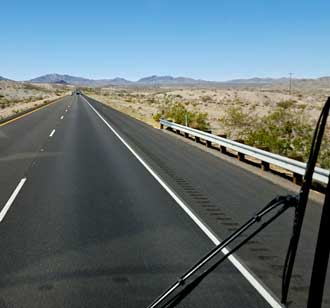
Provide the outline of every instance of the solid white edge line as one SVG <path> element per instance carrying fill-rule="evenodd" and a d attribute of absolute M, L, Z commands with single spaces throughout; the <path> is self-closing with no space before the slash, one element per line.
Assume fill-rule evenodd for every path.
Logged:
<path fill-rule="evenodd" d="M 0 224 L 4 218 L 6 214 L 10 208 L 16 197 L 23 186 L 24 184 L 27 179 L 25 178 L 21 179 L 21 180 L 16 188 L 5 205 L 2 209 L 0 213 Z"/>
<path fill-rule="evenodd" d="M 87 103 L 91 108 L 108 127 L 129 150 L 148 171 L 159 183 L 188 215 L 209 238 L 215 245 L 219 245 L 222 242 L 214 234 L 191 210 L 176 194 L 147 164 L 130 146 L 112 127 L 88 101 L 83 97 L 82 97 Z M 250 270 L 237 259 L 234 254 L 228 257 L 229 261 L 233 264 L 248 281 L 259 293 L 268 303 L 271 307 L 278 308 L 284 307 L 280 302 L 271 292 L 268 288 L 261 283 Z M 225 255 L 230 251 L 226 248 L 222 249 L 222 251 Z"/>
<path fill-rule="evenodd" d="M 55 133 L 55 129 L 53 129 L 49 136 L 50 137 L 52 137 Z"/>

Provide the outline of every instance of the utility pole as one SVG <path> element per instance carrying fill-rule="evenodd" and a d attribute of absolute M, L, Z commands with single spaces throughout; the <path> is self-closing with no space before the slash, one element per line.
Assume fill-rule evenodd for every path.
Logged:
<path fill-rule="evenodd" d="M 290 72 L 289 75 L 290 76 L 289 81 L 289 93 L 291 96 L 292 88 L 292 75 L 295 74 Z"/>

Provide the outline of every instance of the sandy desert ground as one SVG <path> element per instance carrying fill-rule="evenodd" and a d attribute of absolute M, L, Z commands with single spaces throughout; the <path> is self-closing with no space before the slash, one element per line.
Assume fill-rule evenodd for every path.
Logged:
<path fill-rule="evenodd" d="M 160 87 L 154 88 L 114 88 L 88 89 L 88 94 L 119 110 L 127 113 L 152 125 L 158 125 L 153 119 L 153 115 L 160 111 L 162 107 L 169 103 L 178 102 L 183 103 L 189 111 L 208 113 L 208 121 L 210 125 L 210 129 L 215 133 L 226 133 L 228 129 L 222 120 L 226 115 L 229 109 L 235 107 L 239 108 L 244 113 L 256 118 L 264 116 L 275 110 L 282 102 L 292 101 L 292 112 L 302 115 L 312 123 L 314 124 L 326 99 L 330 94 L 330 89 L 295 89 L 290 96 L 287 89 L 245 87 L 225 88 L 185 88 L 164 88 Z"/>
<path fill-rule="evenodd" d="M 46 84 L 35 84 L 19 82 L 7 81 L 0 81 L 0 120 L 19 112 L 44 104 L 44 103 L 54 99 L 59 98 L 66 94 L 70 93 L 70 88 L 66 86 Z"/>

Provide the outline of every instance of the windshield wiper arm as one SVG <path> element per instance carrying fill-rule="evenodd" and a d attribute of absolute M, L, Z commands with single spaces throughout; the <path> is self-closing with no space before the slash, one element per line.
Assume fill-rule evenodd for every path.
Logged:
<path fill-rule="evenodd" d="M 290 195 L 286 196 L 281 196 L 274 199 L 231 235 L 214 248 L 182 276 L 167 290 L 150 305 L 149 308 L 162 307 L 174 307 L 178 304 L 195 288 L 202 282 L 204 278 L 214 270 L 232 254 L 266 227 L 289 208 L 294 207 L 298 204 L 298 195 Z M 258 228 L 218 260 L 202 273 L 193 279 L 190 283 L 186 284 L 187 280 L 195 274 L 198 270 L 212 259 L 231 243 L 255 224 L 260 222 L 265 215 L 269 214 L 280 207 L 280 209 L 273 215 L 269 218 Z M 170 298 L 169 297 L 180 287 L 184 287 L 177 294 Z"/>

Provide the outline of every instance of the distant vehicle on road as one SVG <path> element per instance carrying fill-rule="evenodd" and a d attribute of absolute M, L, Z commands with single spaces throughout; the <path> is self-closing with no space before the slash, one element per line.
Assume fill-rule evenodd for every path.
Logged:
<path fill-rule="evenodd" d="M 73 96 L 74 95 L 80 95 L 81 94 L 80 90 L 77 90 L 73 91 L 71 95 Z"/>

